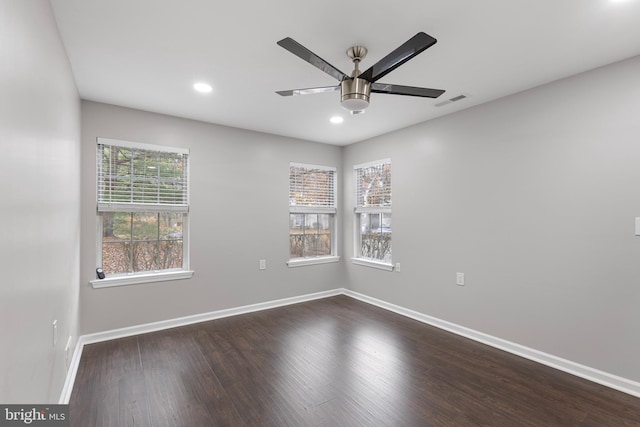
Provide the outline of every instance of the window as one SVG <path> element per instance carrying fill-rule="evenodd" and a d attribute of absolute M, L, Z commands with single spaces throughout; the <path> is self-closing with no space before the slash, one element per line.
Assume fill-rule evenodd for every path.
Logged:
<path fill-rule="evenodd" d="M 104 280 L 95 280 L 90 283 L 97 287 L 192 277 L 189 270 L 187 245 L 189 204 L 188 199 L 188 149 L 159 146 L 99 138 L 97 144 L 97 187 L 98 237 L 97 266 L 102 268 L 106 276 Z"/>
<path fill-rule="evenodd" d="M 354 263 L 372 266 L 392 270 L 392 226 L 391 215 L 392 203 L 391 180 L 391 163 L 389 159 L 354 166 L 356 181 L 356 231 Z"/>
<path fill-rule="evenodd" d="M 289 245 L 290 259 L 288 263 L 289 267 L 327 262 L 339 261 L 336 255 L 335 221 L 336 209 L 336 168 L 330 167 L 291 163 L 289 170 Z"/>

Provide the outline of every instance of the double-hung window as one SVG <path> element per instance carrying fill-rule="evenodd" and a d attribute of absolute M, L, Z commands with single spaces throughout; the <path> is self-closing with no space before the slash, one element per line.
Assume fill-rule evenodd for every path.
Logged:
<path fill-rule="evenodd" d="M 385 159 L 377 161 L 354 166 L 354 172 L 356 180 L 356 201 L 355 214 L 356 218 L 355 255 L 352 261 L 357 264 L 365 265 L 392 270 L 392 227 L 391 216 L 392 212 L 391 159 Z"/>
<path fill-rule="evenodd" d="M 294 163 L 290 163 L 289 174 L 289 245 L 290 259 L 288 263 L 289 267 L 338 261 L 336 250 L 337 245 L 336 238 L 336 168 L 332 167 Z"/>
<path fill-rule="evenodd" d="M 188 259 L 189 173 L 189 150 L 185 148 L 176 148 L 101 138 L 97 139 L 97 206 L 98 224 L 97 267 L 102 269 L 105 275 L 104 280 L 98 279 L 91 282 L 96 287 L 178 279 L 191 277 Z"/>

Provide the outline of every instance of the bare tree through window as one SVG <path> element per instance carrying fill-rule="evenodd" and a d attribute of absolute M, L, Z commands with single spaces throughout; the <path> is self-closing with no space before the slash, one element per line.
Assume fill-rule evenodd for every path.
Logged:
<path fill-rule="evenodd" d="M 98 204 L 99 218 L 102 224 L 101 247 L 101 265 L 106 275 L 113 275 L 166 270 L 183 268 L 184 244 L 183 235 L 188 209 L 187 164 L 188 150 L 167 148 L 123 141 L 105 140 L 110 143 L 102 143 L 99 138 L 97 155 L 98 175 Z M 112 142 L 123 143 L 118 145 Z"/>
<path fill-rule="evenodd" d="M 336 210 L 335 195 L 335 168 L 298 164 L 290 164 L 289 191 L 289 237 L 290 259 L 328 256 L 332 255 L 334 244 L 332 240 Z"/>
<path fill-rule="evenodd" d="M 391 162 L 388 160 L 355 167 L 357 199 L 356 206 L 356 215 L 358 227 L 358 245 L 356 257 L 391 263 L 392 247 L 392 233 L 391 210 L 392 203 L 391 182 Z"/>

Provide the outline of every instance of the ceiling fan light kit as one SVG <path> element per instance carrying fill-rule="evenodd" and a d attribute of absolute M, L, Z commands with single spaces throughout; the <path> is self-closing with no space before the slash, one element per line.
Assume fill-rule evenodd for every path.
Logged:
<path fill-rule="evenodd" d="M 336 91 L 340 89 L 341 103 L 342 107 L 354 114 L 361 114 L 370 105 L 370 92 L 421 97 L 436 98 L 446 91 L 438 89 L 432 89 L 381 83 L 377 83 L 378 80 L 436 43 L 436 39 L 424 33 L 420 32 L 362 73 L 359 69 L 359 64 L 367 54 L 367 49 L 363 46 L 353 46 L 347 50 L 347 56 L 354 62 L 354 69 L 350 77 L 294 40 L 288 37 L 277 42 L 277 44 L 324 72 L 337 79 L 341 83 L 336 86 L 289 90 L 275 92 L 282 96 L 302 95 Z"/>
<path fill-rule="evenodd" d="M 371 83 L 363 79 L 357 78 L 349 78 L 342 81 L 340 86 L 341 88 L 341 104 L 344 109 L 351 111 L 358 111 L 366 109 L 369 105 L 370 99 Z"/>

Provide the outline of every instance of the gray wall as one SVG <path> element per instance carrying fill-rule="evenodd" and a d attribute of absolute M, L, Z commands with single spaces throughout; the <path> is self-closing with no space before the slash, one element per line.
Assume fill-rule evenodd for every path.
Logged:
<path fill-rule="evenodd" d="M 337 147 L 193 121 L 98 103 L 82 101 L 82 194 L 81 327 L 84 334 L 306 294 L 342 287 L 342 267 L 340 263 L 289 268 L 285 264 L 288 259 L 288 169 L 290 161 L 319 164 L 341 168 L 341 148 Z M 191 151 L 191 201 L 190 230 L 191 268 L 196 272 L 192 279 L 98 289 L 93 289 L 87 282 L 95 277 L 96 241 L 96 205 L 95 154 L 96 136 L 165 145 L 190 147 Z M 267 259 L 267 270 L 259 271 L 259 259 Z"/>
<path fill-rule="evenodd" d="M 640 334 L 640 237 L 634 237 L 634 217 L 640 216 L 640 57 L 628 60 L 344 148 L 344 217 L 351 216 L 354 202 L 353 165 L 390 156 L 393 162 L 393 259 L 402 265 L 401 272 L 390 273 L 348 263 L 346 280 L 351 289 L 423 313 L 640 382 Z M 345 253 L 352 253 L 353 222 L 345 220 Z M 466 287 L 455 285 L 456 271 L 466 274 Z"/>
<path fill-rule="evenodd" d="M 80 102 L 69 66 L 48 1 L 32 0 L 0 1 L 0 142 L 2 149 L 0 160 L 0 181 L 2 185 L 2 208 L 0 212 L 0 269 L 2 273 L 0 290 L 0 403 L 50 403 L 58 401 L 66 372 L 64 348 L 70 335 L 77 339 L 79 260 L 79 216 Z M 53 346 L 53 320 L 58 321 L 58 342 Z"/>

